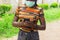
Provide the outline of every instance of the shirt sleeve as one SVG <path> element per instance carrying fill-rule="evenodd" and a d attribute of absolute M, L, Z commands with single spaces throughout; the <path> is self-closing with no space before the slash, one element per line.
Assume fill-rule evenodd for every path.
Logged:
<path fill-rule="evenodd" d="M 38 9 L 40 10 L 39 17 L 44 16 L 44 13 L 42 8 Z"/>

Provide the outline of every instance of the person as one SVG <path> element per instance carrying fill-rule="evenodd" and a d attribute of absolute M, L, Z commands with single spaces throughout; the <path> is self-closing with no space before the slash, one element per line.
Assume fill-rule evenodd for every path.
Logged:
<path fill-rule="evenodd" d="M 37 0 L 26 0 L 25 2 L 25 6 L 27 7 L 23 8 L 23 10 L 28 7 L 31 8 L 37 9 L 40 10 L 39 17 L 39 19 L 35 21 L 33 23 L 35 24 L 32 24 L 32 22 L 17 22 L 19 21 L 19 17 L 17 15 L 16 17 L 16 13 L 14 19 L 12 24 L 14 24 L 12 25 L 19 28 L 18 40 L 39 40 L 39 37 L 38 30 L 45 30 L 46 28 L 46 24 L 44 16 L 43 9 L 38 7 L 37 4 Z M 28 26 L 32 25 L 36 27 L 36 29 L 28 31 L 29 30 L 22 30 L 25 28 L 22 28 L 19 26 L 24 24 L 24 23 L 28 25 Z M 17 14 L 19 9 L 20 11 L 20 7 L 18 7 L 16 11 Z M 38 20 L 39 20 L 40 24 L 41 25 L 37 25 Z M 25 20 L 27 20 L 26 18 Z M 20 19 L 20 21 L 21 21 L 21 20 Z"/>

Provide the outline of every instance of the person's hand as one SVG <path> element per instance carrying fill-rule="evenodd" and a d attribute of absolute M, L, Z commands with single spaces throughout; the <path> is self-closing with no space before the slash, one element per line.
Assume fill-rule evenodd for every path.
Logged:
<path fill-rule="evenodd" d="M 30 28 L 36 28 L 37 26 L 37 24 L 35 24 L 32 22 L 26 21 L 25 23 L 25 27 L 26 26 Z"/>
<path fill-rule="evenodd" d="M 19 26 L 22 27 L 20 26 L 32 27 L 33 23 L 28 21 L 24 22 L 19 22 Z"/>
<path fill-rule="evenodd" d="M 24 22 L 19 22 L 18 26 L 19 24 L 19 27 L 24 26 Z"/>
<path fill-rule="evenodd" d="M 32 22 L 27 21 L 25 22 L 19 22 L 19 27 L 22 27 L 31 28 L 35 29 L 37 27 L 36 24 L 35 24 Z"/>

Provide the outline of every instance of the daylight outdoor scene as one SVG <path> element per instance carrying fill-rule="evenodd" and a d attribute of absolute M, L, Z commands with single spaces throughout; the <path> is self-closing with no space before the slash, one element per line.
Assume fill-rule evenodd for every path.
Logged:
<path fill-rule="evenodd" d="M 43 8 L 45 20 L 46 22 L 46 30 L 38 30 L 39 34 L 39 39 L 42 40 L 60 40 L 60 0 L 37 0 L 37 3 L 38 7 Z M 0 40 L 17 40 L 18 36 L 19 28 L 13 26 L 12 24 L 15 14 L 17 7 L 20 6 L 25 3 L 26 0 L 0 0 Z M 39 24 L 39 20 L 38 23 L 36 24 Z"/>

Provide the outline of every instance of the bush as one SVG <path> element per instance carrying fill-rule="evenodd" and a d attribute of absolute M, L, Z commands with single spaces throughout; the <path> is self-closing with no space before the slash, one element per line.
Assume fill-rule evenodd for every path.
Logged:
<path fill-rule="evenodd" d="M 59 6 L 60 8 L 60 3 Z"/>
<path fill-rule="evenodd" d="M 48 9 L 49 8 L 48 4 L 38 4 L 38 6 L 44 9 Z"/>
<path fill-rule="evenodd" d="M 0 4 L 0 16 L 1 16 L 5 13 L 9 11 L 11 11 L 9 10 L 13 7 L 10 5 L 4 4 Z"/>
<path fill-rule="evenodd" d="M 55 3 L 55 2 L 51 4 L 50 7 L 55 8 L 59 7 L 58 6 L 58 3 Z"/>
<path fill-rule="evenodd" d="M 9 37 L 13 36 L 13 35 L 17 34 L 18 30 L 18 29 L 12 26 L 12 23 L 14 15 L 12 14 L 5 14 L 2 18 L 2 20 L 0 20 L 0 36 Z"/>
<path fill-rule="evenodd" d="M 50 8 L 52 9 L 44 10 L 46 21 L 51 22 L 51 21 L 60 20 L 60 8 Z"/>

